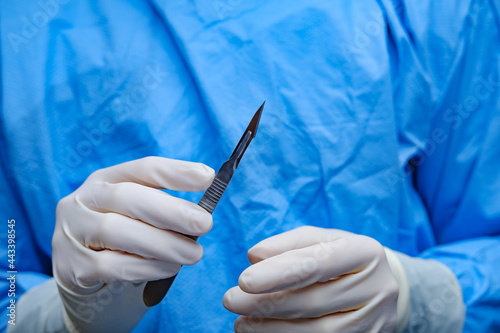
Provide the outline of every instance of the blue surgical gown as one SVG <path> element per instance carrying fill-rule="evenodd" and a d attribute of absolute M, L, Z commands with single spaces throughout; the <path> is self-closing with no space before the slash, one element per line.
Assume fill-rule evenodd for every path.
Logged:
<path fill-rule="evenodd" d="M 222 297 L 248 265 L 246 250 L 262 239 L 302 225 L 344 229 L 373 237 L 384 245 L 410 255 L 436 259 L 450 267 L 460 282 L 467 308 L 465 332 L 500 332 L 500 145 L 499 2 L 494 0 L 406 1 L 286 1 L 198 0 L 102 1 L 34 0 L 0 2 L 1 57 L 0 62 L 0 190 L 1 235 L 0 328 L 6 329 L 7 288 L 7 219 L 16 220 L 16 296 L 51 277 L 51 243 L 57 202 L 77 188 L 94 170 L 150 155 L 202 162 L 217 169 L 231 152 L 255 110 L 267 99 L 259 131 L 244 157 L 233 180 L 215 212 L 213 230 L 199 240 L 206 250 L 200 264 L 184 268 L 167 297 L 146 315 L 134 332 L 230 332 L 237 316 L 223 309 Z M 201 193 L 177 193 L 182 197 L 196 202 Z"/>

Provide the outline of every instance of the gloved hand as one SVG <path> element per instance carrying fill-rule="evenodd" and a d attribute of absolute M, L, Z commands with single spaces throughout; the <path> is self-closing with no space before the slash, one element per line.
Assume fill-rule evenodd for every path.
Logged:
<path fill-rule="evenodd" d="M 225 294 L 223 301 L 226 308 L 231 311 L 243 315 L 234 323 L 236 332 L 378 332 L 394 332 L 398 321 L 397 308 L 399 288 L 397 280 L 391 270 L 383 247 L 372 238 L 339 230 L 310 227 L 302 227 L 264 240 L 249 250 L 248 257 L 253 265 L 244 271 L 239 277 L 239 286 L 231 289 Z"/>
<path fill-rule="evenodd" d="M 179 233 L 199 236 L 208 232 L 212 225 L 212 216 L 196 204 L 169 195 L 157 189 L 164 188 L 183 191 L 200 191 L 208 188 L 214 177 L 214 170 L 202 164 L 156 157 L 148 157 L 96 171 L 74 192 L 60 201 L 57 208 L 56 225 L 53 237 L 53 270 L 66 310 L 65 317 L 67 329 L 97 332 L 114 331 L 131 331 L 147 310 L 142 300 L 142 291 L 146 282 L 174 276 L 182 265 L 191 265 L 201 260 L 203 249 L 198 243 Z"/>

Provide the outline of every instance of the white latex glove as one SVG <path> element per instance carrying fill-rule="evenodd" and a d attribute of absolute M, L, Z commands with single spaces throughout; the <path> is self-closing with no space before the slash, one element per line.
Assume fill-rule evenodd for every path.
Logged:
<path fill-rule="evenodd" d="M 253 265 L 244 271 L 239 278 L 239 286 L 231 289 L 225 294 L 223 302 L 228 310 L 243 315 L 235 323 L 235 332 L 271 332 L 275 333 L 310 332 L 394 332 L 397 322 L 397 304 L 399 288 L 396 279 L 392 273 L 383 246 L 372 238 L 339 230 L 310 227 L 301 227 L 264 240 L 249 250 L 248 257 Z"/>
<path fill-rule="evenodd" d="M 57 208 L 56 225 L 52 242 L 53 250 L 53 270 L 66 310 L 65 317 L 68 330 L 77 330 L 97 332 L 111 331 L 116 332 L 132 330 L 147 310 L 142 300 L 142 291 L 146 281 L 158 280 L 175 275 L 182 265 L 192 265 L 201 259 L 203 252 L 201 245 L 180 233 L 198 236 L 206 233 L 212 228 L 212 216 L 198 205 L 169 195 L 157 189 L 163 188 L 182 191 L 200 191 L 208 188 L 214 177 L 214 170 L 202 164 L 156 157 L 148 157 L 96 171 L 73 193 L 60 201 Z"/>

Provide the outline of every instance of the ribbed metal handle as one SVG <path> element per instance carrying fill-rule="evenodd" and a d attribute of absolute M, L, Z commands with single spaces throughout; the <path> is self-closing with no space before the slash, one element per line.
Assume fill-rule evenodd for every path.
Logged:
<path fill-rule="evenodd" d="M 211 185 L 207 190 L 199 201 L 198 205 L 202 207 L 211 214 L 212 214 L 220 199 L 228 185 L 219 179 L 215 178 Z"/>

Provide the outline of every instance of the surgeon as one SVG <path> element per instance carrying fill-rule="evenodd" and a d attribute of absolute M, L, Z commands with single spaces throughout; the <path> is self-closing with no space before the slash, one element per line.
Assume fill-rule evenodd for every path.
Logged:
<path fill-rule="evenodd" d="M 307 1 L 182 1 L 86 1 L 44 0 L 0 3 L 1 58 L 0 201 L 5 227 L 0 230 L 5 241 L 15 229 L 15 262 L 10 267 L 7 243 L 2 241 L 1 330 L 13 332 L 500 332 L 500 147 L 500 7 L 492 1 Z M 258 132 L 213 215 L 196 205 L 262 101 L 267 100 Z M 148 308 L 142 298 L 146 283 L 180 273 L 162 303 Z M 184 235 L 201 236 L 198 243 Z"/>

